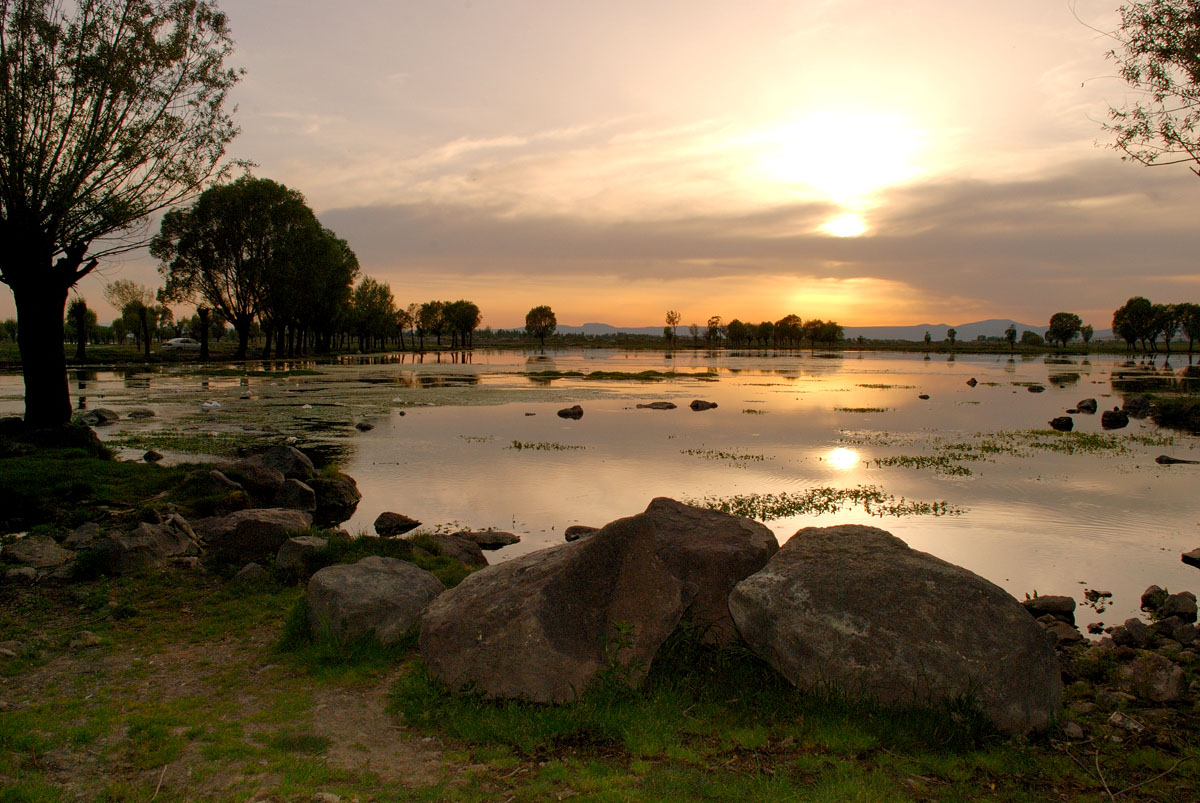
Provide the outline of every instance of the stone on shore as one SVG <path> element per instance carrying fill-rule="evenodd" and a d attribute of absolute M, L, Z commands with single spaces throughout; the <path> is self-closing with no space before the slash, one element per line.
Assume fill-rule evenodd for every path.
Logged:
<path fill-rule="evenodd" d="M 238 564 L 252 561 L 265 562 L 276 555 L 279 549 L 292 533 L 309 529 L 313 521 L 313 515 L 305 511 L 277 508 L 262 508 L 237 511 L 225 516 L 203 519 L 194 522 L 193 527 L 205 544 L 210 557 L 220 562 Z"/>
<path fill-rule="evenodd" d="M 1198 548 L 1181 554 L 1181 561 L 1186 564 L 1200 569 L 1200 548 Z"/>
<path fill-rule="evenodd" d="M 601 528 L 585 525 L 570 525 L 564 531 L 564 537 L 567 542 L 573 542 L 597 532 Z"/>
<path fill-rule="evenodd" d="M 1103 411 L 1101 418 L 1101 424 L 1103 429 L 1119 429 L 1127 427 L 1129 423 L 1129 414 L 1123 411 L 1114 409 Z"/>
<path fill-rule="evenodd" d="M 313 512 L 316 508 L 316 495 L 312 487 L 300 480 L 292 478 L 286 478 L 276 492 L 272 501 L 272 506 L 282 508 L 292 509 Z"/>
<path fill-rule="evenodd" d="M 109 533 L 107 537 L 94 542 L 92 548 L 96 551 L 101 565 L 110 573 L 120 575 L 139 571 L 164 568 L 171 559 L 199 556 L 201 550 L 194 532 L 181 517 L 173 517 L 163 524 L 140 523 L 129 532 L 115 531 Z"/>
<path fill-rule="evenodd" d="M 322 474 L 311 479 L 308 483 L 313 489 L 316 495 L 316 509 L 314 513 L 314 520 L 321 524 L 330 525 L 340 524 L 351 517 L 361 499 L 361 495 L 353 478 L 341 472 L 334 472 L 327 474 Z"/>
<path fill-rule="evenodd" d="M 972 697 L 1002 732 L 1021 733 L 1048 725 L 1059 714 L 1062 686 L 1057 659 L 1039 624 L 1005 591 L 967 570 L 911 548 L 887 532 L 872 527 L 845 525 L 835 527 L 802 529 L 786 543 L 764 569 L 738 584 L 730 596 L 730 610 L 739 630 L 751 648 L 800 688 L 831 688 L 892 704 L 921 704 Z"/>
<path fill-rule="evenodd" d="M 1056 595 L 1044 595 L 1022 600 L 1020 603 L 1035 619 L 1045 615 L 1050 615 L 1061 621 L 1074 625 L 1076 620 L 1074 614 L 1076 607 L 1076 602 L 1072 597 Z"/>
<path fill-rule="evenodd" d="M 72 550 L 61 548 L 54 539 L 48 535 L 27 535 L 3 547 L 2 556 L 5 561 L 24 565 L 43 570 L 57 568 L 74 560 L 75 554 Z"/>
<path fill-rule="evenodd" d="M 450 557 L 468 566 L 475 568 L 481 568 L 489 565 L 487 559 L 479 545 L 472 541 L 459 535 L 435 534 L 428 536 L 429 541 L 433 542 L 444 556 Z"/>
<path fill-rule="evenodd" d="M 308 555 L 314 554 L 325 548 L 328 543 L 328 539 L 320 536 L 298 536 L 287 539 L 280 547 L 275 558 L 275 569 L 284 577 L 290 579 L 294 578 L 303 579 L 307 576 L 306 559 Z"/>
<path fill-rule="evenodd" d="M 319 637 L 330 637 L 340 642 L 345 642 L 372 632 L 384 646 L 393 645 L 412 629 L 429 603 L 445 590 L 442 582 L 428 572 L 410 563 L 393 558 L 370 556 L 355 563 L 329 566 L 315 573 L 309 581 L 306 591 L 310 625 Z"/>
<path fill-rule="evenodd" d="M 420 526 L 422 522 L 402 514 L 387 511 L 380 514 L 374 522 L 374 528 L 378 536 L 388 538 L 398 536 L 408 532 Z"/>
<path fill-rule="evenodd" d="M 463 530 L 452 535 L 468 540 L 476 544 L 482 550 L 496 550 L 519 543 L 521 537 L 513 533 L 490 529 L 479 531 Z"/>

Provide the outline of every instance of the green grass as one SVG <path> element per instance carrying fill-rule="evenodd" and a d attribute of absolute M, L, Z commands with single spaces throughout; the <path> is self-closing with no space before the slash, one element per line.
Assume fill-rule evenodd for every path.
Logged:
<path fill-rule="evenodd" d="M 586 450 L 586 446 L 564 444 L 557 442 L 525 442 L 517 440 L 513 440 L 510 446 L 504 448 L 520 451 L 525 450 L 548 451 L 563 451 Z"/>
<path fill-rule="evenodd" d="M 835 411 L 841 412 L 858 413 L 880 413 L 887 412 L 892 408 L 880 407 L 834 407 Z"/>
<path fill-rule="evenodd" d="M 111 438 L 106 442 L 110 445 L 134 449 L 177 452 L 200 455 L 235 456 L 240 448 L 256 447 L 284 441 L 284 435 L 271 437 L 258 434 L 223 432 L 190 433 L 159 431 L 143 432 L 126 432 Z"/>
<path fill-rule="evenodd" d="M 874 459 L 874 463 L 879 466 L 896 466 L 919 469 L 931 469 L 936 473 L 952 476 L 968 476 L 972 474 L 971 470 L 957 462 L 951 456 L 943 455 L 938 456 L 916 455 L 900 455 Z"/>
<path fill-rule="evenodd" d="M 800 515 L 815 515 L 835 513 L 858 506 L 869 515 L 881 517 L 925 515 L 934 516 L 954 516 L 963 514 L 963 510 L 944 501 L 929 502 L 899 499 L 876 486 L 861 485 L 850 488 L 814 487 L 803 492 L 770 494 L 748 494 L 723 497 L 705 497 L 687 503 L 762 521 L 766 521 Z"/>

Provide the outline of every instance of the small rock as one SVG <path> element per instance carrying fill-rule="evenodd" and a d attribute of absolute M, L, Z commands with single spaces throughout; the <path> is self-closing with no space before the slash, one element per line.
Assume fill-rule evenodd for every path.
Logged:
<path fill-rule="evenodd" d="M 78 527 L 69 534 L 62 542 L 63 546 L 69 549 L 78 550 L 84 549 L 89 547 L 99 540 L 101 534 L 99 524 L 95 522 L 88 522 Z"/>
<path fill-rule="evenodd" d="M 20 582 L 31 583 L 37 580 L 37 570 L 29 566 L 24 566 L 8 569 L 4 575 L 5 582 L 11 583 Z"/>
<path fill-rule="evenodd" d="M 75 559 L 74 551 L 61 548 L 49 535 L 26 535 L 3 548 L 3 555 L 6 561 L 30 566 L 37 569 L 48 569 L 64 565 Z"/>
<path fill-rule="evenodd" d="M 1185 646 L 1193 644 L 1197 636 L 1197 626 L 1194 624 L 1185 624 L 1175 628 L 1172 634 L 1173 639 Z"/>
<path fill-rule="evenodd" d="M 1084 732 L 1082 728 L 1078 723 L 1071 721 L 1067 721 L 1062 724 L 1062 731 L 1065 737 L 1074 741 L 1084 739 Z"/>
<path fill-rule="evenodd" d="M 564 537 L 566 541 L 571 542 L 578 540 L 597 531 L 600 528 L 584 525 L 571 525 L 566 528 L 564 532 Z"/>
<path fill-rule="evenodd" d="M 1103 411 L 1101 419 L 1101 424 L 1103 429 L 1120 429 L 1129 425 L 1129 415 L 1123 411 L 1115 409 L 1111 411 Z"/>
<path fill-rule="evenodd" d="M 1145 654 L 1119 669 L 1119 675 L 1123 685 L 1140 698 L 1163 703 L 1177 702 L 1183 698 L 1186 690 L 1186 682 L 1183 669 L 1164 656 L 1156 654 Z"/>
<path fill-rule="evenodd" d="M 452 534 L 472 541 L 484 550 L 496 550 L 519 543 L 521 539 L 518 535 L 508 532 L 488 529 L 483 531 L 462 531 Z"/>
<path fill-rule="evenodd" d="M 1097 635 L 1104 632 L 1104 625 L 1101 621 L 1087 624 L 1087 630 L 1089 634 Z"/>
<path fill-rule="evenodd" d="M 972 377 L 966 383 L 968 386 L 973 387 L 977 386 L 978 382 L 976 378 Z"/>
<path fill-rule="evenodd" d="M 1197 621 L 1197 601 L 1195 595 L 1189 591 L 1184 591 L 1169 595 L 1157 611 L 1161 617 L 1178 617 L 1184 622 L 1192 623 Z"/>
<path fill-rule="evenodd" d="M 557 415 L 561 418 L 575 420 L 580 420 L 583 416 L 583 408 L 579 405 L 574 405 L 574 406 L 557 411 Z"/>
<path fill-rule="evenodd" d="M 287 478 L 276 492 L 272 502 L 273 506 L 283 508 L 312 512 L 316 510 L 316 494 L 311 486 L 300 480 L 292 478 Z"/>
<path fill-rule="evenodd" d="M 639 409 L 669 410 L 676 409 L 678 406 L 671 402 L 659 401 L 646 404 L 638 404 L 635 406 Z"/>
<path fill-rule="evenodd" d="M 290 538 L 281 545 L 275 559 L 275 569 L 283 576 L 289 578 L 303 578 L 307 575 L 305 560 L 306 556 L 317 552 L 326 547 L 328 543 L 328 539 L 318 536 L 298 536 Z"/>
<path fill-rule="evenodd" d="M 97 425 L 105 425 L 114 423 L 120 420 L 120 416 L 116 411 L 106 408 L 98 408 L 93 411 L 98 418 Z"/>
<path fill-rule="evenodd" d="M 102 639 L 95 634 L 89 631 L 80 631 L 69 643 L 69 648 L 77 650 L 84 649 L 97 646 L 102 644 Z"/>
<path fill-rule="evenodd" d="M 1110 724 L 1125 730 L 1136 733 L 1142 731 L 1146 728 L 1142 723 L 1126 714 L 1118 711 L 1112 713 L 1108 720 Z"/>
<path fill-rule="evenodd" d="M 1181 554 L 1181 561 L 1186 564 L 1200 569 L 1200 548 L 1198 548 Z"/>
<path fill-rule="evenodd" d="M 162 460 L 164 456 L 156 451 L 152 450 L 149 450 L 143 454 L 143 460 L 148 463 L 155 463 Z"/>
<path fill-rule="evenodd" d="M 419 527 L 422 522 L 402 514 L 388 511 L 381 513 L 374 522 L 374 529 L 379 536 L 387 538 L 401 535 Z"/>
<path fill-rule="evenodd" d="M 269 576 L 266 570 L 256 562 L 250 562 L 235 574 L 231 581 L 231 584 L 245 586 L 256 586 L 268 582 Z"/>
<path fill-rule="evenodd" d="M 697 400 L 693 400 L 689 406 L 694 411 L 702 411 L 716 408 L 718 403 L 697 399 Z"/>
<path fill-rule="evenodd" d="M 147 408 L 137 408 L 128 412 L 127 417 L 131 419 L 142 419 L 155 417 L 154 411 Z"/>
<path fill-rule="evenodd" d="M 531 417 L 536 415 L 536 413 L 530 412 L 525 412 L 524 415 L 526 417 Z"/>
<path fill-rule="evenodd" d="M 1168 596 L 1167 591 L 1157 585 L 1151 585 L 1144 590 L 1140 598 L 1140 609 L 1144 611 L 1157 611 L 1165 602 Z"/>
<path fill-rule="evenodd" d="M 1034 384 L 1027 386 L 1027 391 L 1031 393 L 1041 393 L 1045 391 L 1045 387 L 1038 384 Z"/>
<path fill-rule="evenodd" d="M 930 399 L 930 395 L 928 394 L 919 394 L 918 398 L 922 400 L 928 400 Z"/>
<path fill-rule="evenodd" d="M 1075 625 L 1074 612 L 1076 605 L 1075 601 L 1072 597 L 1057 595 L 1047 595 L 1035 597 L 1021 601 L 1021 605 L 1032 615 L 1036 618 L 1049 614 L 1057 619 Z"/>
<path fill-rule="evenodd" d="M 1097 707 L 1095 704 L 1089 701 L 1080 700 L 1071 703 L 1069 707 L 1073 711 L 1081 715 L 1086 715 L 1095 711 Z"/>
<path fill-rule="evenodd" d="M 361 432 L 365 432 L 370 431 L 374 429 L 374 425 L 367 422 L 358 422 L 354 425 L 357 430 Z"/>
<path fill-rule="evenodd" d="M 1074 424 L 1073 419 L 1069 416 L 1059 416 L 1050 420 L 1049 424 L 1052 429 L 1057 431 L 1068 432 L 1072 431 Z"/>
<path fill-rule="evenodd" d="M 1098 406 L 1097 402 L 1095 398 L 1088 398 L 1077 403 L 1076 407 L 1079 413 L 1088 414 L 1094 414 L 1097 412 Z"/>
<path fill-rule="evenodd" d="M 315 792 L 312 798 L 312 803 L 340 803 L 341 797 L 336 794 L 328 792 Z"/>
<path fill-rule="evenodd" d="M 1200 464 L 1200 461 L 1177 458 L 1167 455 L 1160 455 L 1154 459 L 1157 464 L 1164 465 L 1189 464 Z"/>
<path fill-rule="evenodd" d="M 1044 625 L 1046 631 L 1053 639 L 1055 644 L 1060 646 L 1078 643 L 1084 640 L 1083 635 L 1072 625 L 1051 617 L 1051 622 Z"/>

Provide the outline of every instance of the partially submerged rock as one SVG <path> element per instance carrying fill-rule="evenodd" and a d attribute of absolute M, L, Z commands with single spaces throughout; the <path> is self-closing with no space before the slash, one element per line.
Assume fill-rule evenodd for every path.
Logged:
<path fill-rule="evenodd" d="M 663 401 L 658 401 L 645 404 L 640 403 L 635 406 L 639 409 L 668 410 L 676 409 L 677 405 L 671 402 Z"/>
<path fill-rule="evenodd" d="M 1186 564 L 1200 569 L 1200 547 L 1181 554 L 1181 561 Z"/>
<path fill-rule="evenodd" d="M 692 401 L 689 406 L 694 411 L 704 411 L 718 407 L 717 403 L 709 401 L 697 399 Z"/>
<path fill-rule="evenodd" d="M 310 624 L 317 635 L 344 642 L 373 632 L 383 645 L 393 645 L 411 630 L 428 604 L 445 590 L 443 584 L 430 573 L 408 562 L 388 557 L 370 556 L 355 563 L 325 567 L 312 576 L 306 590 Z"/>
<path fill-rule="evenodd" d="M 1076 408 L 1079 413 L 1088 414 L 1095 414 L 1098 408 L 1098 404 L 1096 398 L 1088 398 L 1078 402 Z"/>
<path fill-rule="evenodd" d="M 1069 432 L 1073 430 L 1074 424 L 1073 419 L 1069 416 L 1059 416 L 1050 420 L 1049 424 L 1052 429 L 1056 431 Z"/>
<path fill-rule="evenodd" d="M 455 559 L 468 566 L 475 568 L 480 568 L 488 566 L 488 562 L 479 545 L 472 541 L 459 535 L 435 534 L 428 536 L 428 540 L 437 546 L 441 554 Z"/>
<path fill-rule="evenodd" d="M 1035 618 L 1039 618 L 1045 615 L 1050 615 L 1064 622 L 1074 625 L 1076 620 L 1074 614 L 1076 607 L 1076 602 L 1073 597 L 1058 595 L 1044 595 L 1025 599 L 1019 603 Z"/>
<path fill-rule="evenodd" d="M 1057 660 L 1038 624 L 1003 590 L 967 570 L 910 548 L 893 535 L 872 527 L 847 525 L 800 530 L 763 569 L 735 586 L 728 605 L 740 632 L 751 648 L 800 688 L 833 688 L 890 703 L 912 704 L 972 697 L 1003 732 L 1019 733 L 1047 726 L 1058 714 L 1062 687 Z"/>
<path fill-rule="evenodd" d="M 332 525 L 339 524 L 352 516 L 361 498 L 361 494 L 354 479 L 348 475 L 341 472 L 322 473 L 307 483 L 312 487 L 316 495 L 316 508 L 313 519 L 321 524 Z"/>
<path fill-rule="evenodd" d="M 601 528 L 585 525 L 570 525 L 564 531 L 564 537 L 567 542 L 573 542 L 597 532 Z M 1200 549 L 1196 551 L 1200 554 Z M 1200 555 L 1197 559 L 1200 560 Z"/>
<path fill-rule="evenodd" d="M 374 522 L 374 528 L 379 537 L 393 537 L 401 535 L 419 527 L 421 522 L 405 515 L 388 511 L 380 514 Z"/>
<path fill-rule="evenodd" d="M 483 550 L 497 550 L 507 546 L 515 545 L 521 541 L 520 536 L 513 533 L 491 529 L 479 531 L 473 531 L 465 530 L 452 534 L 473 542 Z"/>
<path fill-rule="evenodd" d="M 1101 420 L 1102 429 L 1118 429 L 1125 428 L 1129 423 L 1129 416 L 1126 412 L 1116 409 L 1109 411 L 1107 410 L 1102 413 Z"/>
<path fill-rule="evenodd" d="M 583 408 L 579 405 L 575 405 L 571 407 L 558 410 L 557 415 L 561 418 L 576 420 L 581 419 L 584 413 Z"/>

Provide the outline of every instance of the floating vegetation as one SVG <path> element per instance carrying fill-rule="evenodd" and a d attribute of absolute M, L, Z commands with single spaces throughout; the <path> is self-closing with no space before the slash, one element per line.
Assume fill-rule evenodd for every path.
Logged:
<path fill-rule="evenodd" d="M 272 442 L 284 440 L 282 435 L 271 437 L 249 432 L 223 432 L 183 433 L 171 431 L 153 431 L 149 432 L 128 432 L 106 439 L 106 444 L 126 448 L 148 450 L 178 452 L 188 454 L 223 456 L 233 456 L 242 448 L 265 445 Z"/>
<path fill-rule="evenodd" d="M 198 366 L 175 371 L 173 373 L 197 374 L 206 377 L 247 377 L 284 378 L 298 376 L 323 376 L 324 372 L 310 368 L 283 369 L 273 370 L 238 368 L 213 368 Z"/>
<path fill-rule="evenodd" d="M 757 409 L 747 408 L 742 410 L 742 414 L 755 415 L 761 415 L 765 414 L 765 411 Z"/>
<path fill-rule="evenodd" d="M 588 447 L 577 445 L 571 445 L 554 442 L 525 442 L 514 440 L 511 446 L 505 448 L 519 450 L 565 451 L 578 450 L 584 450 Z"/>
<path fill-rule="evenodd" d="M 933 502 L 911 501 L 888 494 L 877 486 L 861 485 L 851 488 L 818 487 L 795 493 L 737 495 L 728 497 L 708 497 L 698 500 L 690 500 L 692 504 L 762 521 L 766 521 L 800 515 L 817 515 L 835 513 L 859 506 L 869 515 L 881 517 L 918 515 L 947 516 L 961 515 L 964 511 L 944 501 Z"/>
<path fill-rule="evenodd" d="M 872 383 L 864 383 L 862 384 L 858 384 L 857 387 L 875 389 L 915 389 L 915 386 L 911 385 L 888 384 Z"/>
<path fill-rule="evenodd" d="M 941 455 L 937 456 L 917 455 L 900 455 L 874 459 L 874 463 L 879 467 L 892 466 L 920 469 L 932 469 L 937 473 L 953 476 L 968 476 L 972 474 L 971 470 L 955 461 L 951 456 Z"/>
<path fill-rule="evenodd" d="M 716 381 L 717 377 L 711 373 L 663 371 L 649 370 L 638 372 L 596 371 L 585 374 L 579 371 L 568 371 L 547 370 L 543 371 L 529 372 L 525 376 L 536 379 L 549 380 L 563 378 L 576 378 L 586 380 L 661 381 L 671 379 L 695 379 L 703 381 Z"/>
<path fill-rule="evenodd" d="M 880 407 L 834 407 L 835 411 L 853 413 L 880 413 L 889 411 L 892 408 Z"/>
<path fill-rule="evenodd" d="M 489 435 L 487 436 L 458 435 L 458 438 L 471 443 L 482 443 L 494 441 L 494 436 Z"/>
<path fill-rule="evenodd" d="M 739 454 L 715 450 L 685 449 L 680 453 L 712 460 L 720 460 L 741 463 L 754 461 L 761 462 L 767 459 L 765 455 L 745 454 Z"/>

